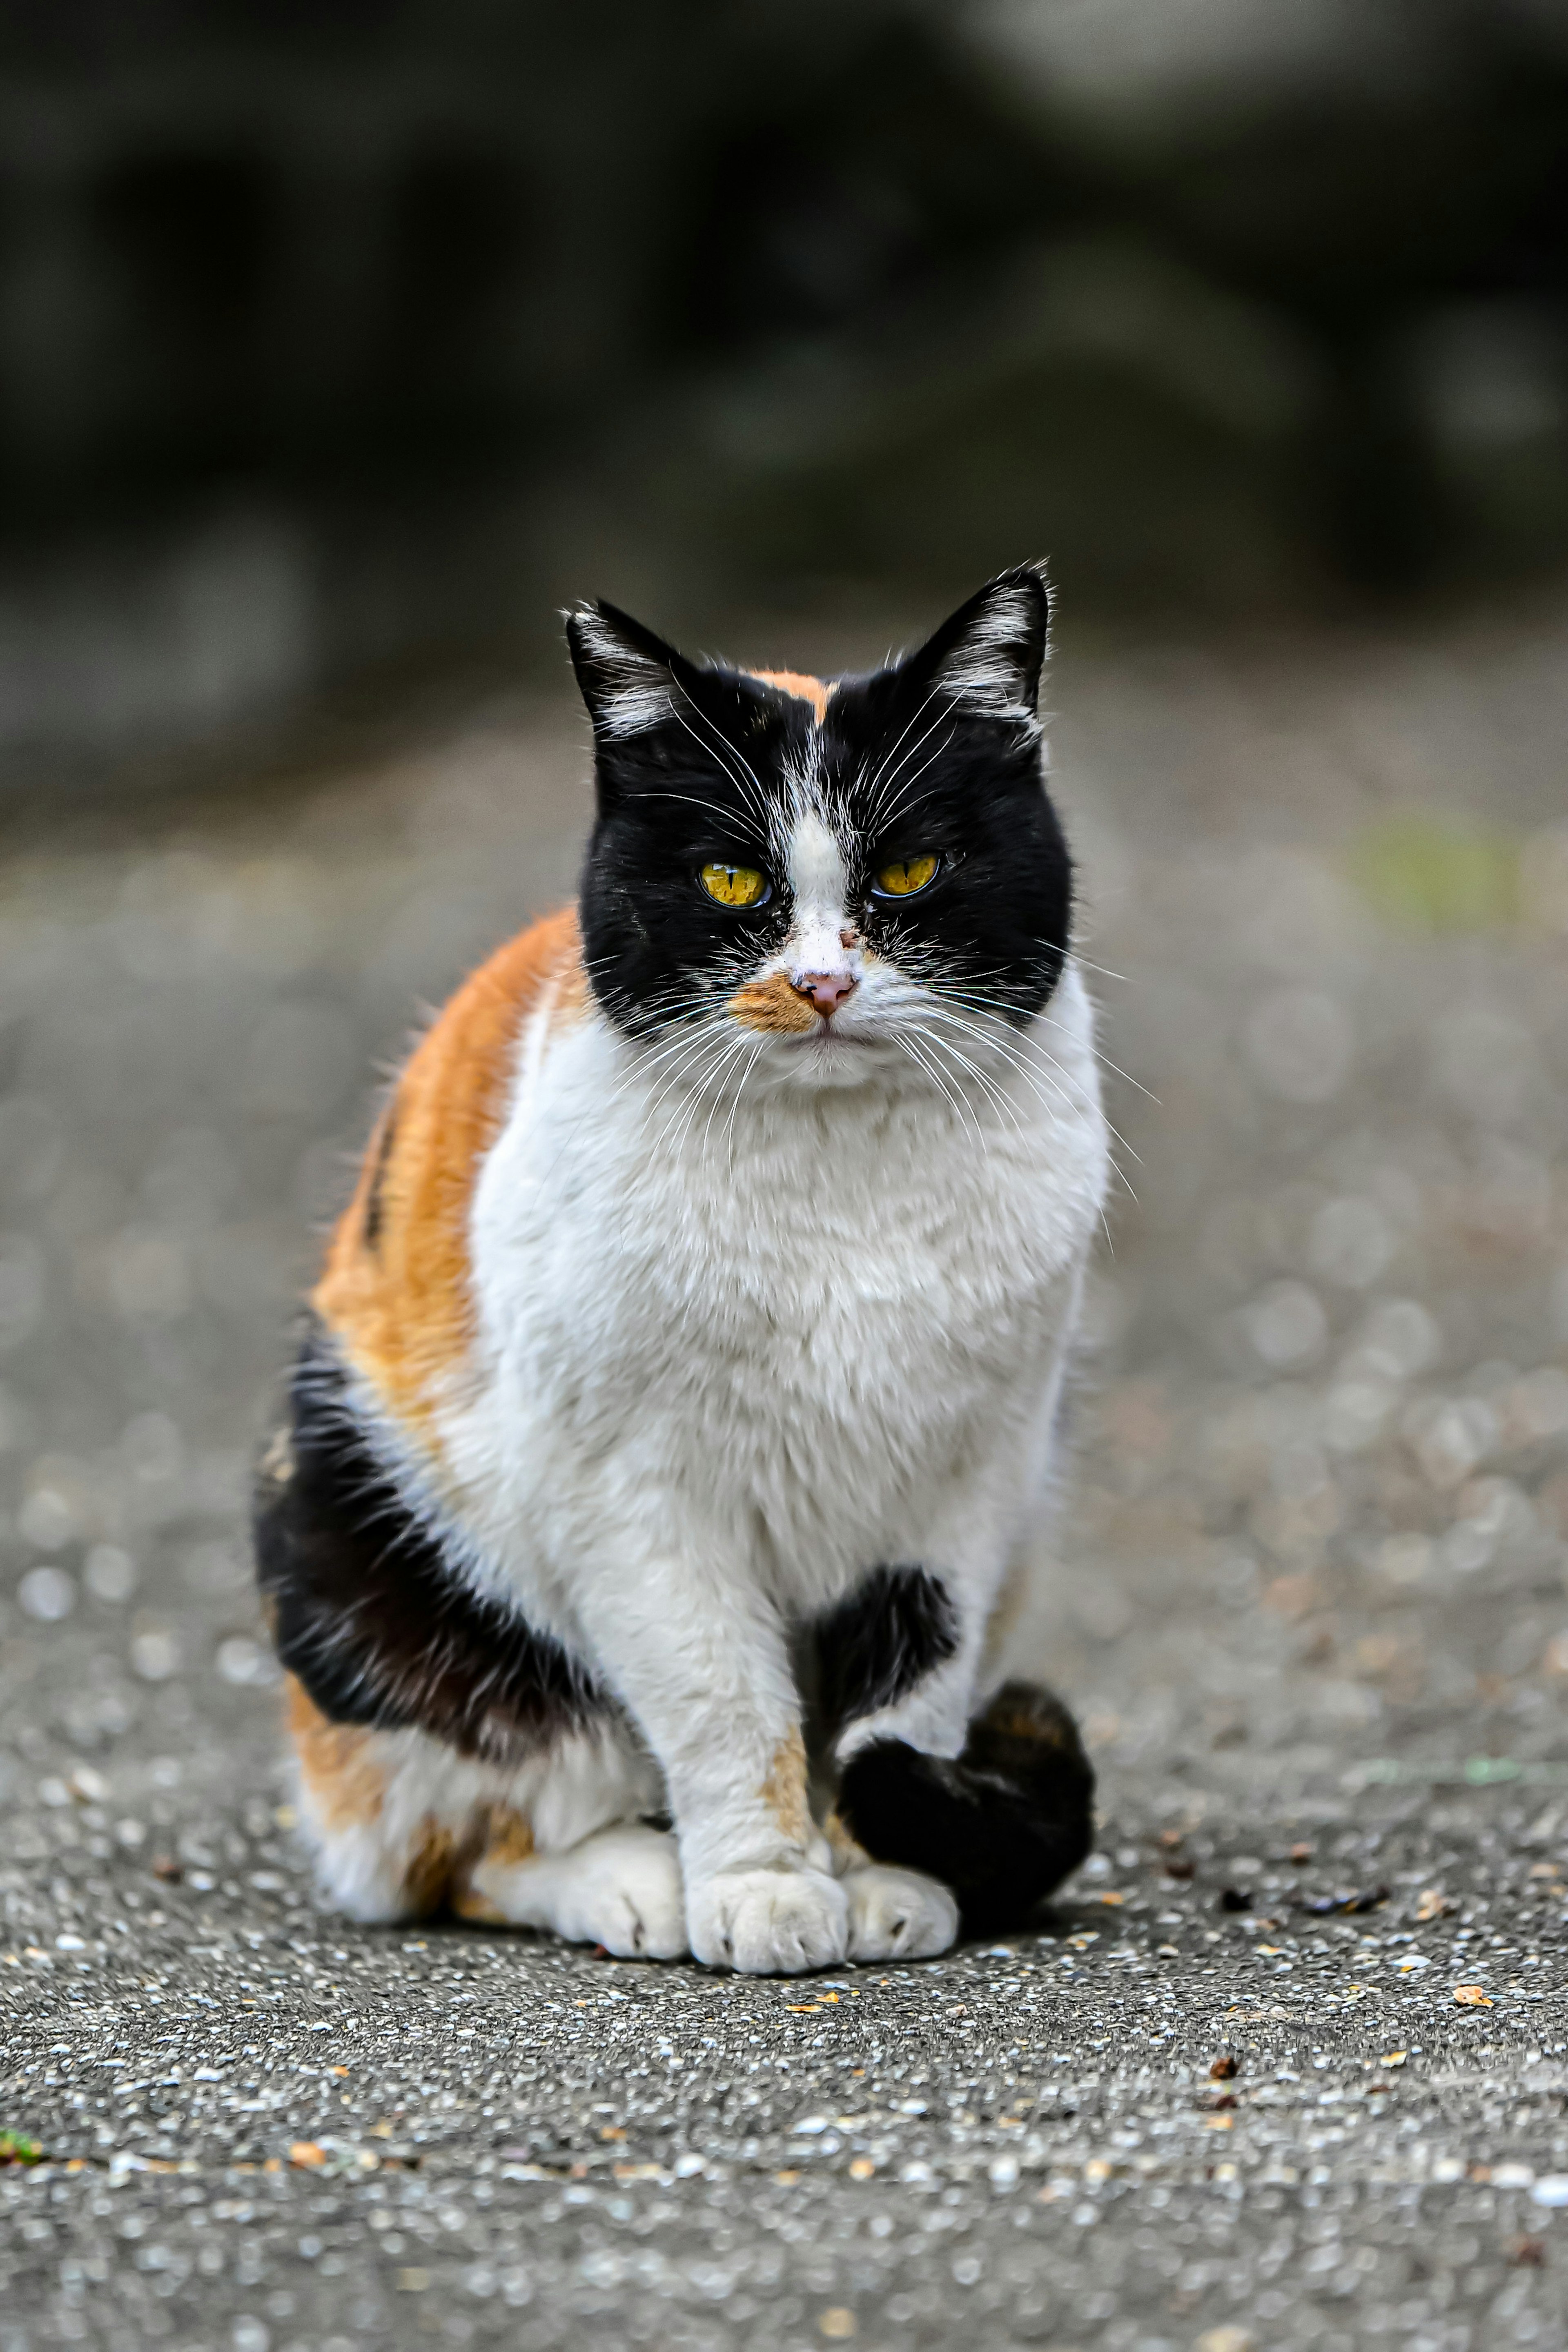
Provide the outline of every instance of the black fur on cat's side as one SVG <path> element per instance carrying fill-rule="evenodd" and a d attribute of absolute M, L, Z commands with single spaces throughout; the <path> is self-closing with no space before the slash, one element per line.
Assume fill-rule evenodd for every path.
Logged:
<path fill-rule="evenodd" d="M 254 1531 L 258 1577 L 280 1661 L 328 1721 L 383 1730 L 418 1728 L 468 1757 L 511 1764 L 615 1707 L 581 1661 L 516 1613 L 477 1596 L 447 1562 L 439 1538 L 422 1524 L 373 1454 L 346 1402 L 344 1374 L 317 1328 L 307 1330 L 290 1387 L 289 1427 L 262 1465 L 255 1502 Z"/>
<path fill-rule="evenodd" d="M 974 1937 L 1017 1929 L 1089 1852 L 1092 1842 L 1094 1775 L 1071 1716 L 1053 1694 L 1017 1681 L 1005 1685 L 971 1723 L 964 1749 L 956 1760 L 934 1758 L 899 1741 L 879 1741 L 855 1754 L 843 1773 L 837 1807 L 847 1829 L 876 1860 L 929 1873 L 948 1885 L 959 1903 L 963 1934 Z"/>
<path fill-rule="evenodd" d="M 982 990 L 997 1013 L 1022 1024 L 1047 1003 L 1061 972 L 1073 912 L 1072 861 L 1043 777 L 1036 698 L 1048 637 L 1049 592 L 1035 566 L 1001 574 L 963 605 L 915 653 L 872 673 L 831 680 L 819 730 L 807 700 L 778 694 L 744 670 L 691 661 L 616 606 L 601 602 L 570 617 L 567 634 L 581 688 L 595 719 L 595 822 L 583 873 L 580 910 L 586 971 L 605 1009 L 627 1033 L 647 1035 L 689 1007 L 692 985 L 727 992 L 784 941 L 793 907 L 778 849 L 791 772 L 808 772 L 835 832 L 854 860 L 849 893 L 865 943 L 938 989 Z M 979 615 L 1017 633 L 1008 650 L 1018 699 L 987 703 L 959 693 L 944 667 L 973 637 Z M 721 906 L 691 887 L 692 871 L 720 848 L 769 875 L 768 895 L 749 908 Z M 938 878 L 909 901 L 878 898 L 871 877 L 890 860 L 918 850 L 940 857 Z M 630 700 L 636 728 L 615 723 Z"/>

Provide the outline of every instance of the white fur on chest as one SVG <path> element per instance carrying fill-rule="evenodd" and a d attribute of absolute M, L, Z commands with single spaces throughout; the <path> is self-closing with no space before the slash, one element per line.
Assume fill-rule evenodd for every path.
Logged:
<path fill-rule="evenodd" d="M 946 1494 L 992 1464 L 1016 1484 L 1037 1455 L 1039 1412 L 1054 1392 L 1104 1187 L 1106 1153 L 1087 999 L 1069 971 L 1041 1029 L 1058 1076 L 1001 1075 L 1006 1108 L 981 1095 L 967 1112 L 922 1085 L 774 1091 L 691 1118 L 603 1018 L 524 1039 L 512 1108 L 475 1190 L 470 1245 L 479 1325 L 471 1381 L 441 1417 L 442 1443 L 478 1570 L 558 1623 L 570 1624 L 574 1555 L 610 1529 L 665 1526 L 733 1559 L 735 1570 L 816 1606 L 876 1559 L 913 1559 Z"/>

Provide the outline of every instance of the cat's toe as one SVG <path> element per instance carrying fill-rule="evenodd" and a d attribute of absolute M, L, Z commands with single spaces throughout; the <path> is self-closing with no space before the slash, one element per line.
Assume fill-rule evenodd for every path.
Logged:
<path fill-rule="evenodd" d="M 958 1905 L 950 1891 L 937 1881 L 917 1872 L 871 1864 L 850 1870 L 842 1881 L 849 1908 L 848 1958 L 859 1961 L 933 1957 L 948 1949 L 957 1937 L 959 1923 Z"/>
<path fill-rule="evenodd" d="M 720 1874 L 688 1892 L 691 1950 L 704 1963 L 756 1974 L 794 1974 L 843 1961 L 848 1948 L 848 1903 L 839 1882 L 819 1871 L 760 1869 Z"/>
<path fill-rule="evenodd" d="M 670 1901 L 663 1890 L 629 1890 L 619 1887 L 609 1894 L 574 1940 L 596 1943 L 616 1958 L 670 1960 L 685 1957 L 688 1948 L 683 1914 L 679 1900 Z"/>

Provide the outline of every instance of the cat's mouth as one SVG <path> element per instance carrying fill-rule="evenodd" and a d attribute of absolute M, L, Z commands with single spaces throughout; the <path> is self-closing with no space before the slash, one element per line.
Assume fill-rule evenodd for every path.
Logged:
<path fill-rule="evenodd" d="M 848 1049 L 867 1046 L 879 1041 L 857 1024 L 845 1022 L 842 1016 L 818 1014 L 812 1030 L 796 1034 L 796 1041 L 809 1051 L 821 1052 L 826 1049 Z"/>
<path fill-rule="evenodd" d="M 870 1074 L 873 1069 L 896 1058 L 896 1041 L 879 1025 L 873 1026 L 859 1020 L 845 1024 L 839 1015 L 830 1018 L 818 1018 L 810 1031 L 800 1031 L 778 1039 L 784 1066 L 800 1077 L 839 1081 Z"/>

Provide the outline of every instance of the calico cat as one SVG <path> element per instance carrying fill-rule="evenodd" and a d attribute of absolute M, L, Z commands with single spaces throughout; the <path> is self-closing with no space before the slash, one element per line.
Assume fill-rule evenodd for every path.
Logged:
<path fill-rule="evenodd" d="M 1045 785 L 1037 698 L 1050 616 L 1043 576 L 1025 566 L 994 579 L 910 656 L 838 680 L 693 663 L 606 603 L 577 610 L 566 635 L 593 725 L 597 809 L 577 907 L 526 929 L 467 982 L 412 1055 L 384 1112 L 314 1296 L 286 1427 L 263 1466 L 257 1513 L 258 1565 L 286 1676 L 304 1822 L 331 1899 L 367 1921 L 450 1909 L 637 1954 L 770 1972 L 942 1951 L 957 1935 L 1015 1925 L 1088 1851 L 1091 1776 L 1069 1716 L 1048 1694 L 1001 1679 L 1000 1651 L 1048 1485 L 1063 1376 L 1109 1165 L 1088 998 L 1071 955 L 1072 866 Z"/>

